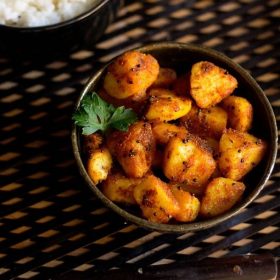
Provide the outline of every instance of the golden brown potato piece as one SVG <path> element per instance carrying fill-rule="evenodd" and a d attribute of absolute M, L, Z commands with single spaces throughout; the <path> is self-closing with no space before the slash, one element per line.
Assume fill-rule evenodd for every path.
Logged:
<path fill-rule="evenodd" d="M 202 197 L 200 212 L 201 216 L 209 218 L 219 215 L 224 213 L 235 205 L 240 199 L 245 189 L 245 185 L 243 183 L 239 182 L 226 178 L 219 177 L 214 179 L 210 182 L 206 188 L 205 194 L 203 198 Z"/>
<path fill-rule="evenodd" d="M 251 135 L 247 133 L 231 129 L 227 129 L 220 139 L 219 145 L 220 155 L 218 163 L 219 164 L 219 168 L 224 177 L 232 179 L 237 181 L 241 179 L 250 171 L 261 161 L 265 154 L 267 146 L 266 142 Z"/>
<path fill-rule="evenodd" d="M 197 106 L 201 108 L 208 108 L 215 105 L 228 96 L 232 93 L 237 86 L 237 80 L 225 70 L 208 61 L 203 61 L 193 64 L 191 71 L 190 84 L 190 93 L 196 102 Z"/>
<path fill-rule="evenodd" d="M 219 142 L 219 152 L 221 153 L 226 151 L 230 149 L 234 149 L 252 142 L 264 142 L 259 139 L 256 139 L 256 137 L 248 133 L 242 132 L 230 128 L 225 130 Z"/>
<path fill-rule="evenodd" d="M 253 119 L 253 107 L 250 102 L 246 99 L 242 97 L 234 96 L 229 96 L 222 101 L 222 107 L 227 111 L 228 115 L 228 117 L 229 127 L 240 131 L 245 132 L 249 130 L 251 128 Z"/>
<path fill-rule="evenodd" d="M 190 111 L 191 107 L 191 100 L 188 98 L 176 96 L 172 91 L 165 89 L 153 89 L 150 91 L 149 106 L 147 112 L 145 116 L 147 120 L 168 121 L 175 120 L 185 115 Z"/>
<path fill-rule="evenodd" d="M 173 137 L 178 136 L 182 137 L 186 136 L 188 132 L 187 131 L 185 127 L 167 123 L 161 122 L 159 123 L 157 123 L 152 126 L 152 129 L 155 139 L 158 144 L 163 144 L 161 145 L 167 144 L 168 141 Z"/>
<path fill-rule="evenodd" d="M 95 184 L 97 184 L 106 179 L 110 170 L 112 166 L 112 158 L 110 153 L 108 149 L 106 148 L 100 148 L 102 149 L 98 149 L 91 153 L 87 163 L 87 171 L 89 176 Z"/>
<path fill-rule="evenodd" d="M 173 195 L 171 190 L 169 186 L 158 178 L 152 175 L 149 175 L 142 180 L 134 189 L 134 197 L 136 201 L 140 206 L 144 217 L 153 222 L 162 223 L 167 223 L 172 216 L 176 215 L 179 210 L 179 206 L 177 201 Z"/>
<path fill-rule="evenodd" d="M 170 86 L 176 79 L 177 78 L 177 74 L 176 74 L 175 70 L 174 70 L 170 68 L 164 68 L 160 67 L 158 76 L 154 83 L 153 82 L 152 87 L 159 87 L 166 88 Z"/>
<path fill-rule="evenodd" d="M 127 204 L 136 204 L 133 193 L 134 191 L 135 186 L 141 182 L 141 179 L 131 178 L 126 177 L 125 175 L 119 172 L 114 174 L 109 174 L 109 175 L 106 180 L 102 183 L 102 191 L 104 194 L 106 196 L 111 200 L 115 202 Z"/>
<path fill-rule="evenodd" d="M 223 109 L 217 106 L 207 109 L 199 109 L 197 106 L 193 105 L 189 113 L 180 119 L 184 123 L 187 128 L 190 132 L 198 135 L 201 137 L 212 137 L 216 139 L 220 138 L 227 124 L 227 112 Z"/>
<path fill-rule="evenodd" d="M 157 78 L 159 71 L 159 66 L 157 60 L 152 56 L 148 54 L 144 54 L 137 51 L 129 51 L 118 57 L 109 65 L 107 74 L 104 79 L 104 87 L 109 95 L 119 99 L 124 99 L 130 97 L 138 100 L 142 98 L 146 91 Z"/>
<path fill-rule="evenodd" d="M 84 144 L 85 152 L 90 156 L 95 150 L 99 149 L 104 141 L 104 139 L 102 135 L 99 133 L 98 132 L 88 135 L 84 135 Z"/>
<path fill-rule="evenodd" d="M 139 121 L 130 126 L 127 132 L 119 131 L 115 131 L 108 136 L 107 144 L 110 151 L 120 164 L 125 172 L 127 176 L 135 178 L 140 178 L 144 176 L 147 172 L 151 166 L 154 155 L 155 147 L 155 142 L 150 123 Z"/>
<path fill-rule="evenodd" d="M 208 151 L 201 141 L 197 137 L 193 137 L 189 135 L 185 138 L 173 137 L 168 143 L 166 147 L 164 152 L 163 167 L 163 172 L 167 178 L 174 182 L 184 183 L 189 186 L 197 189 L 196 193 L 203 192 L 205 185 L 210 177 L 214 171 L 216 167 L 216 163 L 210 151 Z"/>
<path fill-rule="evenodd" d="M 174 215 L 174 217 L 177 221 L 184 222 L 190 222 L 195 220 L 198 215 L 200 208 L 200 202 L 196 197 L 192 195 L 188 192 L 184 191 L 179 187 L 171 187 L 172 192 L 175 198 L 178 202 L 180 210 Z"/>
<path fill-rule="evenodd" d="M 190 75 L 188 74 L 181 76 L 177 78 L 174 82 L 172 86 L 172 90 L 176 93 L 176 95 L 184 96 L 188 96 L 190 91 Z"/>

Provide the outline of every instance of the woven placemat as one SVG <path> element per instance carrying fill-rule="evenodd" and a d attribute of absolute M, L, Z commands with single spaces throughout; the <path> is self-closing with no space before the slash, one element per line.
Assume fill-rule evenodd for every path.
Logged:
<path fill-rule="evenodd" d="M 179 235 L 150 232 L 128 223 L 101 204 L 84 184 L 78 172 L 73 158 L 70 139 L 71 119 L 74 103 L 88 77 L 102 64 L 125 50 L 151 42 L 172 40 L 180 42 L 202 44 L 223 52 L 249 70 L 264 90 L 272 105 L 278 121 L 280 117 L 279 66 L 280 31 L 279 33 L 280 0 L 257 1 L 246 0 L 208 1 L 162 0 L 147 0 L 143 1 L 127 1 L 119 13 L 117 18 L 97 44 L 90 50 L 81 49 L 71 54 L 54 60 L 50 59 L 43 63 L 27 62 L 18 64 L 0 55 L 1 149 L 0 160 L 1 164 L 0 211 L 0 279 L 49 279 L 74 270 L 86 274 L 96 270 L 102 270 L 134 263 L 142 266 L 153 264 L 167 263 L 185 259 L 199 260 L 209 256 L 216 257 L 240 254 L 269 252 L 280 257 L 280 224 L 279 157 L 270 180 L 261 195 L 250 206 L 237 216 L 222 224 L 207 230 Z"/>

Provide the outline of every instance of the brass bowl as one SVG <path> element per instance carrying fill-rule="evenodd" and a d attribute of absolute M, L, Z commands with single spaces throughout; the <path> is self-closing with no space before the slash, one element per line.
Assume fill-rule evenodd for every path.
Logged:
<path fill-rule="evenodd" d="M 264 187 L 273 169 L 277 153 L 277 129 L 275 117 L 271 106 L 267 98 L 261 88 L 248 72 L 239 65 L 221 53 L 206 47 L 196 45 L 184 44 L 173 42 L 157 43 L 137 48 L 139 51 L 153 55 L 159 62 L 162 67 L 170 67 L 176 69 L 178 73 L 188 70 L 193 63 L 203 60 L 208 60 L 229 71 L 232 75 L 236 77 L 239 83 L 239 88 L 235 91 L 236 95 L 246 97 L 252 104 L 254 108 L 254 121 L 252 134 L 266 140 L 269 146 L 265 157 L 259 165 L 254 169 L 244 178 L 244 182 L 247 187 L 245 192 L 241 201 L 230 210 L 225 213 L 214 218 L 187 223 L 167 224 L 158 224 L 144 219 L 125 208 L 116 204 L 107 198 L 91 180 L 86 171 L 83 160 L 80 135 L 80 131 L 74 124 L 72 132 L 72 142 L 74 154 L 81 174 L 89 187 L 100 200 L 108 207 L 127 220 L 142 227 L 152 230 L 163 232 L 182 233 L 193 231 L 202 230 L 218 224 L 235 215 L 252 202 Z M 106 71 L 108 64 L 92 75 L 81 94 L 76 104 L 76 108 L 78 108 L 83 97 L 88 93 L 97 89 Z"/>

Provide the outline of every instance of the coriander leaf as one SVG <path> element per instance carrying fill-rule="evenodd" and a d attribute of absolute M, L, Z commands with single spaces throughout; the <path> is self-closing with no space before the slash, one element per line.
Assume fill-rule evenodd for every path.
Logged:
<path fill-rule="evenodd" d="M 128 127 L 137 120 L 136 115 L 133 110 L 129 109 L 125 109 L 125 106 L 115 108 L 114 106 L 106 102 L 102 99 L 94 92 L 90 95 L 86 95 L 81 102 L 80 106 L 77 110 L 73 115 L 73 119 L 76 125 L 82 127 L 82 134 L 88 135 L 100 130 L 100 131 L 104 132 L 110 128 L 113 128 L 124 131 L 128 130 Z"/>
<path fill-rule="evenodd" d="M 75 120 L 75 124 L 79 126 L 86 126 L 88 123 L 88 118 L 87 113 L 83 110 L 85 109 L 81 108 L 80 109 L 76 111 L 73 115 L 73 120 Z"/>
<path fill-rule="evenodd" d="M 94 94 L 92 100 L 92 104 L 91 108 L 99 119 L 102 124 L 107 122 L 113 112 L 114 112 L 115 108 L 110 104 L 109 104 L 102 99 L 96 94 Z"/>
<path fill-rule="evenodd" d="M 85 135 L 89 135 L 97 131 L 99 129 L 95 128 L 86 126 L 82 128 L 82 134 Z"/>
<path fill-rule="evenodd" d="M 136 114 L 135 114 L 133 110 L 129 109 L 125 109 L 125 108 L 126 107 L 122 106 L 117 108 L 116 109 L 112 116 L 110 120 L 111 126 L 112 127 L 119 130 L 123 131 L 127 131 L 129 126 L 137 120 Z"/>

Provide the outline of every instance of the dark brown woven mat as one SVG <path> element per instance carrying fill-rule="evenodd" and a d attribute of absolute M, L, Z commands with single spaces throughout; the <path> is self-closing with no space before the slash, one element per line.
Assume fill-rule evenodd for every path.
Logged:
<path fill-rule="evenodd" d="M 74 103 L 88 77 L 103 63 L 125 50 L 153 41 L 164 41 L 168 40 L 203 44 L 223 52 L 250 71 L 265 91 L 274 109 L 278 122 L 280 117 L 279 64 L 280 31 L 279 33 L 280 0 L 257 1 L 249 0 L 233 0 L 221 1 L 148 0 L 144 1 L 128 1 L 120 11 L 119 16 L 92 50 L 79 50 L 72 54 L 55 60 L 50 59 L 44 63 L 29 63 L 19 64 L 0 56 L 1 147 L 0 228 L 0 279 L 48 279 L 73 270 L 86 274 L 92 271 L 122 266 L 131 263 L 142 265 L 165 263 L 185 259 L 189 256 L 195 261 L 209 256 L 214 257 L 237 254 L 270 252 L 280 257 L 280 226 L 279 157 L 273 173 L 266 187 L 258 199 L 239 215 L 220 225 L 204 231 L 182 235 L 164 234 L 150 232 L 127 223 L 100 203 L 87 188 L 79 175 L 72 155 L 70 139 L 71 117 Z"/>

